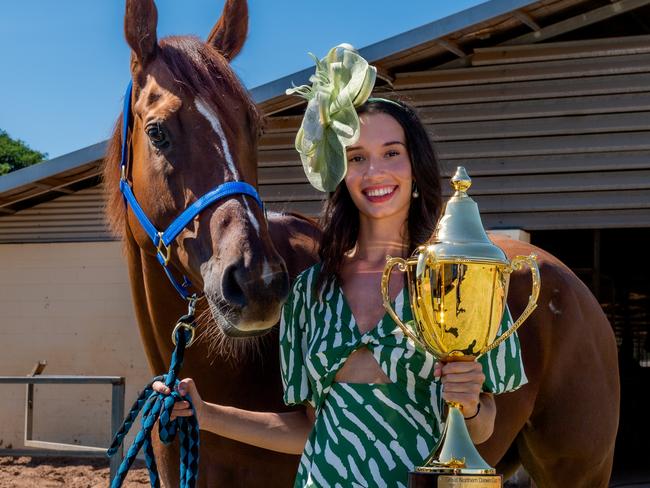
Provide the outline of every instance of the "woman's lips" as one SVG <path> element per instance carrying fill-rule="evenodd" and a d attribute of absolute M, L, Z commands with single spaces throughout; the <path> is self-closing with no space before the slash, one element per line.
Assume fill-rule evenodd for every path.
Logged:
<path fill-rule="evenodd" d="M 367 188 L 362 191 L 367 200 L 373 203 L 379 203 L 387 201 L 391 199 L 394 195 L 398 186 L 381 186 L 379 187 L 373 187 Z"/>

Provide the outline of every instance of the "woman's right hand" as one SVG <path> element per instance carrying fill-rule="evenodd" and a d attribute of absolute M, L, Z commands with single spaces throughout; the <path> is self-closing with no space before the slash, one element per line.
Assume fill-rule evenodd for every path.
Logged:
<path fill-rule="evenodd" d="M 179 382 L 177 390 L 182 397 L 184 397 L 189 394 L 191 398 L 197 418 L 197 421 L 201 422 L 201 414 L 204 404 L 192 378 L 185 378 Z M 172 420 L 178 417 L 188 417 L 193 415 L 192 409 L 188 401 L 175 402 L 171 417 Z M 152 384 L 154 391 L 163 394 L 168 395 L 172 392 L 163 382 L 157 381 Z"/>

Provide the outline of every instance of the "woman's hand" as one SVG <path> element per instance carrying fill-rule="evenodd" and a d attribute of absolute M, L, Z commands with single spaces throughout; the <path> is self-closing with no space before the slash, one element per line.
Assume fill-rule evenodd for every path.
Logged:
<path fill-rule="evenodd" d="M 442 397 L 446 401 L 461 404 L 463 414 L 467 420 L 466 424 L 471 438 L 476 445 L 486 441 L 493 434 L 496 411 L 496 406 L 492 394 L 482 392 L 482 386 L 485 380 L 481 364 L 475 361 L 457 361 L 442 364 L 437 362 L 434 368 L 434 375 L 442 379 L 443 387 Z"/>
<path fill-rule="evenodd" d="M 434 376 L 441 379 L 443 385 L 442 394 L 444 400 L 448 402 L 454 402 L 461 405 L 464 417 L 472 417 L 477 413 L 480 400 L 480 395 L 485 378 L 483 373 L 481 364 L 475 361 L 455 361 L 446 363 L 436 363 L 434 369 Z"/>
<path fill-rule="evenodd" d="M 197 419 L 201 424 L 201 415 L 205 404 L 199 394 L 194 381 L 190 378 L 186 378 L 179 382 L 177 389 L 180 395 L 184 397 L 189 394 L 191 398 L 196 412 Z M 193 412 L 188 401 L 175 402 L 171 417 L 172 420 L 178 417 L 188 417 L 193 415 Z M 159 381 L 155 381 L 152 386 L 155 391 L 167 395 L 171 393 L 170 389 L 163 383 Z"/>
<path fill-rule="evenodd" d="M 208 431 L 241 442 L 284 453 L 295 454 L 301 454 L 303 450 L 314 423 L 312 410 L 303 411 L 299 410 L 279 413 L 250 411 L 230 406 L 226 406 L 203 401 L 192 378 L 186 378 L 179 382 L 177 389 L 181 396 L 190 395 L 199 424 L 200 430 Z M 174 404 L 171 418 L 188 417 L 193 414 L 188 401 L 181 401 Z M 171 394 L 170 390 L 161 382 L 155 382 L 152 386 L 155 391 L 164 394 Z"/>

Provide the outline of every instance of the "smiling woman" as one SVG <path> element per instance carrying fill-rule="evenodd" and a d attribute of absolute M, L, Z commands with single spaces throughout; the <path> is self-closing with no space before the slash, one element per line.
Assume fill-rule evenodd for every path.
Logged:
<path fill-rule="evenodd" d="M 405 104 L 386 99 L 370 98 L 366 103 L 357 109 L 363 128 L 358 142 L 347 148 L 348 166 L 347 185 L 339 185 L 330 195 L 327 201 L 320 252 L 323 267 L 318 279 L 319 287 L 330 277 L 338 273 L 346 253 L 355 246 L 361 219 L 368 212 L 381 214 L 396 206 L 408 204 L 408 210 L 403 216 L 407 224 L 403 229 L 400 221 L 397 228 L 404 233 L 403 238 L 412 244 L 402 251 L 409 255 L 419 243 L 424 243 L 431 236 L 438 218 L 441 204 L 440 176 L 435 153 L 425 129 L 412 108 Z M 401 193 L 393 201 L 393 193 L 379 197 L 392 201 L 387 205 L 369 205 L 373 198 L 377 200 L 377 189 L 370 188 L 370 184 L 384 183 L 385 171 L 389 171 L 396 179 L 395 166 L 401 166 L 401 171 L 409 173 L 406 182 L 402 174 L 401 179 L 389 183 Z M 362 189 L 370 189 L 374 195 L 361 195 L 355 185 L 366 185 Z M 373 172 L 369 175 L 363 175 L 368 170 Z"/>
<path fill-rule="evenodd" d="M 339 147 L 331 148 L 332 138 L 298 137 L 303 163 L 317 185 L 327 187 L 334 181 L 335 190 L 328 195 L 320 245 L 321 262 L 301 273 L 284 307 L 280 329 L 281 370 L 286 405 L 304 406 L 304 410 L 282 413 L 246 410 L 204 402 L 191 378 L 181 381 L 178 392 L 191 395 L 195 410 L 186 401 L 176 405 L 174 416 L 197 415 L 202 428 L 227 437 L 275 451 L 302 454 L 294 488 L 332 486 L 406 486 L 408 472 L 424 462 L 442 434 L 443 399 L 461 404 L 471 437 L 477 444 L 485 441 L 492 433 L 496 411 L 492 394 L 513 390 L 526 382 L 516 335 L 490 354 L 502 358 L 499 371 L 491 367 L 492 361 L 437 364 L 432 356 L 414 345 L 384 311 L 379 284 L 387 255 L 406 256 L 430 238 L 440 211 L 439 173 L 434 152 L 423 126 L 412 109 L 403 103 L 382 99 L 371 99 L 357 107 L 358 121 L 346 114 L 347 127 L 359 127 L 359 133 L 341 155 L 345 156 L 342 181 L 335 183 L 341 167 L 325 168 L 327 157 L 339 157 Z M 407 288 L 398 286 L 402 280 L 391 280 L 390 294 L 395 308 L 406 323 L 411 319 Z M 161 393 L 170 393 L 161 382 L 153 386 Z M 502 320 L 502 329 L 511 323 L 508 311 Z M 311 149 L 322 141 L 328 141 L 317 152 Z M 310 135 L 320 136 L 322 132 L 314 129 Z"/>

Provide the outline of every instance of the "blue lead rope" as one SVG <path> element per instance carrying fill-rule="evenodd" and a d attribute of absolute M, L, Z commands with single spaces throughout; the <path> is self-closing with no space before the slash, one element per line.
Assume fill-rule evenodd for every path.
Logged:
<path fill-rule="evenodd" d="M 151 487 L 157 488 L 161 486 L 151 440 L 151 432 L 156 421 L 159 420 L 159 437 L 163 444 L 171 443 L 178 432 L 181 451 L 180 466 L 180 488 L 195 488 L 198 476 L 199 454 L 199 427 L 195 415 L 188 417 L 181 417 L 171 420 L 171 413 L 176 402 L 187 401 L 194 412 L 194 408 L 189 396 L 181 397 L 176 388 L 179 382 L 178 374 L 182 366 L 185 349 L 192 343 L 194 321 L 193 312 L 178 320 L 184 326 L 175 328 L 175 340 L 176 344 L 172 357 L 169 372 L 165 375 L 155 377 L 145 388 L 134 403 L 129 413 L 115 436 L 107 453 L 109 457 L 115 454 L 138 415 L 142 411 L 141 429 L 136 437 L 111 484 L 111 488 L 120 488 L 132 464 L 141 448 L 144 448 L 145 460 L 149 473 Z M 156 381 L 163 381 L 172 393 L 167 395 L 153 391 L 152 384 Z"/>

